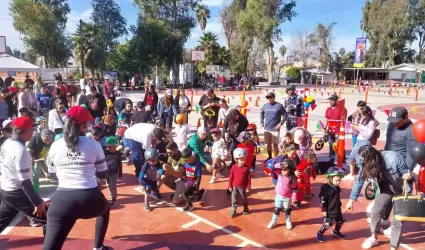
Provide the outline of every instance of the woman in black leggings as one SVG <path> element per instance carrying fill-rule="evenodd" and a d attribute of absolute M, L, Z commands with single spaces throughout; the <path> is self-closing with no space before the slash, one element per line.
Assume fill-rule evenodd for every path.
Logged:
<path fill-rule="evenodd" d="M 226 133 L 231 139 L 231 144 L 229 147 L 229 152 L 233 152 L 233 151 L 237 146 L 238 143 L 237 138 L 238 136 L 241 132 L 246 130 L 249 124 L 247 118 L 240 113 L 238 109 L 233 109 L 229 111 L 229 113 L 224 120 L 223 125 L 223 138 L 226 138 Z M 233 156 L 233 154 L 231 154 L 232 158 L 232 162 L 230 166 L 232 166 L 235 162 Z"/>
<path fill-rule="evenodd" d="M 52 199 L 47 215 L 47 230 L 43 250 L 56 250 L 61 249 L 68 235 L 75 223 L 79 219 L 88 219 L 96 217 L 94 249 L 99 250 L 110 250 L 113 248 L 103 245 L 106 232 L 108 227 L 110 210 L 109 205 L 107 201 L 97 185 L 96 177 L 104 179 L 107 173 L 107 166 L 105 162 L 105 157 L 101 146 L 98 142 L 86 137 L 86 135 L 90 123 L 93 119 L 88 110 L 80 106 L 75 106 L 70 109 L 67 114 L 68 118 L 65 124 L 63 138 L 58 140 L 53 143 L 47 157 L 47 162 L 50 172 L 57 174 L 59 185 Z"/>

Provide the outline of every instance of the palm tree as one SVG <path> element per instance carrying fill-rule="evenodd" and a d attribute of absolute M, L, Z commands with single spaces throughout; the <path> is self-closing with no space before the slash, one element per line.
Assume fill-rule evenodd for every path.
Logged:
<path fill-rule="evenodd" d="M 198 48 L 204 50 L 205 52 L 205 56 L 207 61 L 212 62 L 214 53 L 216 49 L 216 48 L 220 47 L 217 41 L 217 35 L 216 35 L 211 32 L 207 32 L 202 36 L 201 36 L 198 42 L 200 44 Z"/>
<path fill-rule="evenodd" d="M 92 75 L 94 75 L 94 70 L 99 67 L 100 67 L 104 60 L 105 59 L 101 44 L 100 43 L 100 30 L 92 23 L 84 23 L 82 27 L 82 32 L 80 26 L 73 35 L 74 49 L 75 56 L 79 62 L 81 59 L 81 53 L 85 54 L 84 55 L 84 63 L 91 71 Z M 83 37 L 83 43 L 80 42 Z M 82 37 L 80 36 L 82 33 Z"/>
<path fill-rule="evenodd" d="M 332 48 L 333 30 L 334 26 L 338 23 L 334 22 L 326 26 L 326 25 L 320 23 L 318 24 L 314 32 L 310 36 L 310 43 L 311 43 L 318 47 L 319 51 L 319 59 L 323 66 L 327 69 L 333 68 L 332 67 L 332 56 L 331 52 Z"/>
<path fill-rule="evenodd" d="M 206 27 L 207 21 L 210 17 L 210 11 L 207 5 L 201 4 L 197 6 L 196 13 L 196 17 L 202 31 L 204 31 Z"/>
<path fill-rule="evenodd" d="M 283 60 L 285 55 L 287 51 L 287 50 L 286 46 L 282 45 L 279 49 L 279 52 L 282 57 Z"/>

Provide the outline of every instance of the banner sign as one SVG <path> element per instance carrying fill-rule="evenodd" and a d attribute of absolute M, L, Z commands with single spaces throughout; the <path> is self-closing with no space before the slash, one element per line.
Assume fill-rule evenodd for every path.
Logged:
<path fill-rule="evenodd" d="M 367 38 L 357 38 L 356 41 L 355 53 L 354 62 L 354 67 L 359 68 L 363 68 L 365 63 L 366 48 L 366 44 Z"/>
<path fill-rule="evenodd" d="M 12 76 L 16 76 L 16 71 L 8 71 L 8 73 L 7 71 L 8 75 Z"/>

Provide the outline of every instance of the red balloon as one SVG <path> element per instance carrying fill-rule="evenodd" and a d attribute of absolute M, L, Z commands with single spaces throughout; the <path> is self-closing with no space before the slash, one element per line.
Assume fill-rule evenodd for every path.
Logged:
<path fill-rule="evenodd" d="M 412 128 L 413 135 L 415 136 L 416 140 L 420 143 L 425 143 L 425 120 L 419 120 L 415 122 Z"/>

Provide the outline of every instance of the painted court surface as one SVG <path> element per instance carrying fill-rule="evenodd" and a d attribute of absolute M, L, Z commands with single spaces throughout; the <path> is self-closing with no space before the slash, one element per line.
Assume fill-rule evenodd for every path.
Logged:
<path fill-rule="evenodd" d="M 134 174 L 134 166 L 124 166 L 124 175 L 118 182 L 118 203 L 111 211 L 109 227 L 106 237 L 107 243 L 117 249 L 229 249 L 265 247 L 275 249 L 324 249 L 331 250 L 352 248 L 361 249 L 362 242 L 370 235 L 365 212 L 369 202 L 362 198 L 355 204 L 354 211 L 343 214 L 348 221 L 343 227 L 342 231 L 348 239 L 342 240 L 332 237 L 330 229 L 326 233 L 326 243 L 318 243 L 316 239 L 316 233 L 323 221 L 319 205 L 318 194 L 320 186 L 325 180 L 323 176 L 319 176 L 313 183 L 313 192 L 315 196 L 303 204 L 303 209 L 293 209 L 292 218 L 294 229 L 287 231 L 284 224 L 285 219 L 282 214 L 279 219 L 277 228 L 267 230 L 266 226 L 271 219 L 275 195 L 273 186 L 269 177 L 265 176 L 262 169 L 262 161 L 266 157 L 262 155 L 258 157 L 257 168 L 252 181 L 252 190 L 249 195 L 250 215 L 241 215 L 242 208 L 238 208 L 238 214 L 236 218 L 229 218 L 230 196 L 226 195 L 227 178 L 222 178 L 215 184 L 209 184 L 210 175 L 204 175 L 201 187 L 208 189 L 203 203 L 194 203 L 195 209 L 190 213 L 186 214 L 182 212 L 182 207 L 177 207 L 167 202 L 170 198 L 171 192 L 164 185 L 161 189 L 164 201 L 159 201 L 150 213 L 143 210 L 143 198 Z M 29 228 L 28 221 L 24 219 L 15 226 L 6 230 L 8 234 L 0 236 L 0 249 L 24 249 L 29 250 L 42 248 L 42 235 L 41 228 Z M 63 249 L 91 249 L 94 236 L 94 219 L 78 221 L 69 235 Z M 425 249 L 425 224 L 415 223 L 405 223 L 401 249 Z M 342 181 L 342 204 L 345 206 L 353 181 Z M 373 249 L 381 250 L 389 249 L 389 241 L 384 235 L 380 235 L 380 244 Z M 329 150 L 325 147 L 320 153 L 319 159 L 326 159 Z M 351 141 L 346 140 L 347 150 L 351 148 Z M 384 143 L 380 142 L 378 147 L 382 148 Z M 223 246 L 217 248 L 213 246 Z"/>

